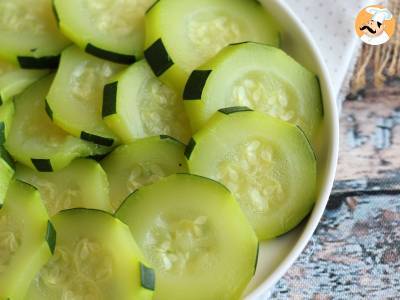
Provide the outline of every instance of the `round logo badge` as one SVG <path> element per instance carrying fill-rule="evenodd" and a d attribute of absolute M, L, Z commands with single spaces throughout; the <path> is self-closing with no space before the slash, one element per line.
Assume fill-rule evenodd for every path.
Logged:
<path fill-rule="evenodd" d="M 396 23 L 396 17 L 388 9 L 383 6 L 379 5 L 376 5 L 367 7 L 360 11 L 356 19 L 355 25 L 356 33 L 364 43 L 371 45 L 381 45 L 389 41 L 393 35 L 395 31 Z"/>

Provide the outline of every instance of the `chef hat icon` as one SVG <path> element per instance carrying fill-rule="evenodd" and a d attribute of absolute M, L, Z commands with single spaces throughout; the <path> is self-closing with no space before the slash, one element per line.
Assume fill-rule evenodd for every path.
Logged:
<path fill-rule="evenodd" d="M 392 13 L 389 10 L 385 8 L 369 7 L 367 9 L 366 7 L 366 12 L 372 15 L 373 15 L 371 19 L 376 22 L 383 24 L 385 20 L 391 20 L 393 16 L 392 17 Z"/>

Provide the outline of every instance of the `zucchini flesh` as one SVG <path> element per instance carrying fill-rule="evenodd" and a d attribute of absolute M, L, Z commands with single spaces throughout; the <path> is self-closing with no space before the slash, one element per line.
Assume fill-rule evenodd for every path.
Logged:
<path fill-rule="evenodd" d="M 250 40 L 279 46 L 279 34 L 274 23 L 258 1 L 228 0 L 171 0 L 157 2 L 148 12 L 146 16 L 146 27 L 145 56 L 156 75 L 163 81 L 181 91 L 183 88 L 190 73 L 216 54 L 227 45 Z"/>
<path fill-rule="evenodd" d="M 59 68 L 53 83 L 47 96 L 48 105 L 54 122 L 66 131 L 77 137 L 104 146 L 111 146 L 116 144 L 116 137 L 102 120 L 101 112 L 102 106 L 102 94 L 104 85 L 113 75 L 122 70 L 123 66 L 97 58 L 85 53 L 74 45 L 63 51 Z"/>
<path fill-rule="evenodd" d="M 16 178 L 20 180 L 28 183 L 36 187 L 39 191 L 43 201 L 51 217 L 62 210 L 79 207 L 98 209 L 106 211 L 111 211 L 109 196 L 107 176 L 102 168 L 96 161 L 88 159 L 77 159 L 60 171 L 49 173 L 38 172 L 20 164 L 16 165 Z"/>
<path fill-rule="evenodd" d="M 91 155 L 94 150 L 94 146 L 70 135 L 54 125 L 45 111 L 45 99 L 54 76 L 47 76 L 34 84 L 14 100 L 15 112 L 9 135 L 4 146 L 16 160 L 30 167 L 43 172 L 48 172 L 58 170 L 68 165 L 76 157 Z"/>
<path fill-rule="evenodd" d="M 231 108 L 229 111 L 224 110 L 215 114 L 203 129 L 194 135 L 193 140 L 186 152 L 190 172 L 196 174 L 212 178 L 224 184 L 232 191 L 258 236 L 260 240 L 269 239 L 283 234 L 294 228 L 312 209 L 316 196 L 316 161 L 311 147 L 303 132 L 296 126 L 264 114 L 264 113 L 239 109 L 235 114 Z"/>
<path fill-rule="evenodd" d="M 58 16 L 59 25 L 62 32 L 78 45 L 82 49 L 91 54 L 117 63 L 130 64 L 134 62 L 136 58 L 143 55 L 144 39 L 144 18 L 145 12 L 156 0 L 140 0 L 136 1 L 124 0 L 102 0 L 98 1 L 84 0 L 72 0 L 68 1 L 58 0 L 54 0 L 54 6 Z"/>
<path fill-rule="evenodd" d="M 10 132 L 11 127 L 13 118 L 15 111 L 15 107 L 13 101 L 10 101 L 0 106 L 0 144 L 3 145 L 7 138 Z"/>
<path fill-rule="evenodd" d="M 176 173 L 187 172 L 187 165 L 184 156 L 184 145 L 168 137 L 164 136 L 158 137 L 151 137 L 138 140 L 128 145 L 124 145 L 120 146 L 104 159 L 100 162 L 107 174 L 110 187 L 110 198 L 113 209 L 116 210 L 127 196 L 142 186 L 150 184 L 155 182 L 166 176 Z"/>
<path fill-rule="evenodd" d="M 116 299 L 127 300 L 131 299 L 144 300 L 152 299 L 153 290 L 142 286 L 142 277 L 148 279 L 147 284 L 151 286 L 151 271 L 148 267 L 144 268 L 142 262 L 142 256 L 126 225 L 106 212 L 77 208 L 63 211 L 53 217 L 52 221 L 57 232 L 57 242 L 53 258 L 42 268 L 33 281 L 27 295 L 27 299 L 33 300 L 52 299 Z"/>
<path fill-rule="evenodd" d="M 222 185 L 212 180 L 194 175 L 178 174 L 165 178 L 158 182 L 140 189 L 127 198 L 115 215 L 129 226 L 135 239 L 156 271 L 157 284 L 154 299 L 161 300 L 205 300 L 224 300 L 239 299 L 244 289 L 253 275 L 256 259 L 258 242 L 256 236 L 231 193 Z"/>
<path fill-rule="evenodd" d="M 33 83 L 48 73 L 48 70 L 27 70 L 19 68 L 8 63 L 0 60 L 0 105 L 7 102 L 20 93 L 26 88 Z"/>
<path fill-rule="evenodd" d="M 47 261 L 51 257 L 54 246 L 56 235 L 50 222 L 45 208 L 42 203 L 39 193 L 33 187 L 18 181 L 13 181 L 10 186 L 3 206 L 0 211 L 0 298 L 20 300 L 25 299 L 25 295 L 34 276 Z"/>
<path fill-rule="evenodd" d="M 11 1 L 0 1 L 0 58 L 26 69 L 45 69 L 57 67 L 60 53 L 70 42 L 58 31 L 56 20 L 52 11 L 52 0 L 15 0 Z"/>
<path fill-rule="evenodd" d="M 300 126 L 312 142 L 315 138 L 323 117 L 322 110 L 321 92 L 317 77 L 294 60 L 283 51 L 277 48 L 255 43 L 249 42 L 230 46 L 223 50 L 214 58 L 193 72 L 185 86 L 184 101 L 194 131 L 196 131 L 206 123 L 217 110 L 227 107 L 246 106 Z"/>
<path fill-rule="evenodd" d="M 158 135 L 169 135 L 185 143 L 189 140 L 191 133 L 189 122 L 184 109 L 182 100 L 173 89 L 164 84 L 155 77 L 145 60 L 136 63 L 115 77 L 104 87 L 103 98 L 103 107 L 102 114 L 105 122 L 121 139 L 125 143 L 129 143 L 139 138 Z"/>

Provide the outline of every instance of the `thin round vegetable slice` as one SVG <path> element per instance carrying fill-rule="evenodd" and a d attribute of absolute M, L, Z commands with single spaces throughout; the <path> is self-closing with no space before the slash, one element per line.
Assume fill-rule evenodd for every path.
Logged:
<path fill-rule="evenodd" d="M 188 77 L 191 72 L 216 54 L 223 48 L 232 43 L 248 41 L 264 42 L 275 46 L 279 45 L 279 34 L 274 23 L 269 15 L 257 1 L 230 0 L 167 0 L 160 0 L 148 12 L 146 16 L 146 38 L 144 55 L 155 73 L 161 80 L 182 91 Z"/>
<path fill-rule="evenodd" d="M 56 68 L 59 61 L 59 55 L 64 48 L 70 43 L 58 30 L 56 20 L 52 11 L 52 0 L 14 0 L 10 1 L 0 1 L 0 58 L 26 69 L 41 69 Z"/>
<path fill-rule="evenodd" d="M 151 185 L 142 188 L 127 198 L 115 215 L 129 226 L 136 241 L 156 271 L 157 283 L 154 300 L 187 300 L 224 300 L 239 299 L 245 287 L 253 275 L 257 255 L 258 243 L 256 236 L 232 195 L 225 187 L 212 180 L 194 175 L 180 174 L 171 176 Z"/>
<path fill-rule="evenodd" d="M 7 151 L 5 150 L 4 145 L 1 144 L 0 147 L 0 207 L 3 202 L 10 184 L 15 172 L 14 168 L 15 168 L 13 159 L 11 157 Z"/>
<path fill-rule="evenodd" d="M 45 98 L 53 79 L 52 74 L 42 79 L 35 83 L 15 99 L 15 112 L 9 135 L 4 146 L 16 160 L 30 167 L 42 172 L 48 172 L 58 170 L 68 165 L 76 157 L 92 155 L 96 148 L 94 146 L 70 135 L 53 124 L 46 112 Z"/>
<path fill-rule="evenodd" d="M 38 191 L 29 185 L 18 181 L 13 181 L 10 186 L 3 206 L 0 211 L 0 298 L 20 300 L 24 299 L 29 286 L 35 275 L 51 256 L 54 250 L 56 239 L 56 233 L 53 226 L 50 222 L 45 208 L 43 205 Z"/>
<path fill-rule="evenodd" d="M 57 232 L 57 242 L 53 258 L 42 268 L 33 281 L 26 298 L 32 300 L 53 299 L 90 299 L 151 300 L 155 283 L 154 271 L 142 262 L 142 256 L 126 225 L 106 212 L 78 208 L 63 211 L 53 217 L 52 221 Z"/>
<path fill-rule="evenodd" d="M 241 107 L 221 110 L 215 114 L 205 127 L 195 134 L 186 151 L 190 173 L 196 174 L 212 178 L 226 185 L 234 194 L 260 240 L 269 239 L 284 234 L 299 224 L 304 217 L 311 211 L 316 197 L 316 160 L 311 147 L 304 133 L 296 126 L 272 117 L 260 112 L 248 111 L 249 109 Z"/>
<path fill-rule="evenodd" d="M 11 64 L 4 61 L 0 60 L 0 105 L 7 102 L 20 93 L 26 88 L 33 83 L 48 73 L 48 70 L 28 70 L 19 68 Z"/>
<path fill-rule="evenodd" d="M 11 127 L 13 118 L 15 111 L 15 107 L 13 101 L 10 101 L 0 106 L 0 143 L 2 146 L 5 142 L 10 132 Z"/>
<path fill-rule="evenodd" d="M 168 135 L 186 143 L 190 139 L 191 133 L 190 125 L 185 111 L 181 97 L 171 88 L 164 84 L 155 77 L 145 60 L 142 60 L 125 70 L 115 77 L 104 87 L 103 98 L 103 108 L 102 112 L 105 123 L 119 136 L 124 143 L 129 143 L 139 138 L 158 135 Z"/>
<path fill-rule="evenodd" d="M 116 210 L 127 196 L 142 186 L 150 184 L 155 182 L 166 176 L 177 173 L 187 172 L 187 166 L 184 155 L 185 146 L 181 143 L 167 136 L 158 136 L 138 140 L 128 145 L 124 145 L 120 146 L 104 159 L 101 164 L 107 174 L 110 186 L 110 198 L 113 209 Z"/>
<path fill-rule="evenodd" d="M 186 85 L 184 93 L 184 102 L 193 128 L 196 132 L 218 109 L 237 106 L 246 106 L 300 126 L 305 132 L 310 140 L 314 140 L 317 132 L 321 125 L 323 114 L 320 88 L 317 76 L 306 69 L 280 49 L 261 44 L 251 42 L 228 46 L 215 57 L 200 68 L 192 73 Z"/>
<path fill-rule="evenodd" d="M 123 64 L 130 64 L 135 62 L 136 58 L 143 55 L 144 39 L 144 18 L 145 12 L 156 0 L 140 0 L 136 1 L 126 0 L 100 0 L 96 1 L 88 0 L 55 0 L 54 5 L 61 31 L 79 46 L 87 52 L 100 58 Z"/>
<path fill-rule="evenodd" d="M 69 133 L 84 140 L 105 146 L 111 146 L 117 143 L 115 136 L 102 120 L 101 112 L 102 108 L 102 94 L 104 85 L 113 75 L 122 70 L 123 66 L 100 59 L 90 55 L 84 52 L 75 46 L 73 46 L 63 51 L 59 68 L 53 83 L 47 96 L 47 100 L 50 112 L 55 123 Z"/>
<path fill-rule="evenodd" d="M 17 163 L 16 170 L 16 177 L 20 180 L 28 183 L 36 187 L 39 191 L 50 216 L 54 216 L 57 213 L 62 210 L 80 207 L 98 209 L 106 211 L 111 211 L 111 207 L 109 199 L 109 192 L 107 176 L 100 164 L 93 160 L 87 159 L 76 159 L 69 165 L 62 170 L 50 173 L 45 173 L 36 171 Z"/>

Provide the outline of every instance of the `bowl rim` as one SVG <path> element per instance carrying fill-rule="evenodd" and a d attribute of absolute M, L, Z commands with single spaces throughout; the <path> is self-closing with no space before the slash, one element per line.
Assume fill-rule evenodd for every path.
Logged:
<path fill-rule="evenodd" d="M 325 84 L 325 91 L 324 110 L 330 112 L 330 122 L 328 122 L 331 132 L 331 144 L 326 160 L 328 173 L 321 190 L 320 195 L 306 224 L 304 229 L 294 247 L 273 272 L 259 285 L 252 291 L 245 296 L 245 300 L 255 300 L 269 291 L 285 274 L 301 254 L 311 238 L 323 214 L 329 198 L 332 189 L 337 167 L 339 147 L 339 120 L 338 109 L 336 101 L 336 96 L 327 66 L 319 49 L 314 39 L 311 34 L 298 17 L 285 1 L 277 0 L 268 0 L 281 9 L 293 22 L 298 28 L 302 39 L 309 44 L 311 52 L 316 59 L 316 63 L 320 69 L 320 80 Z"/>

